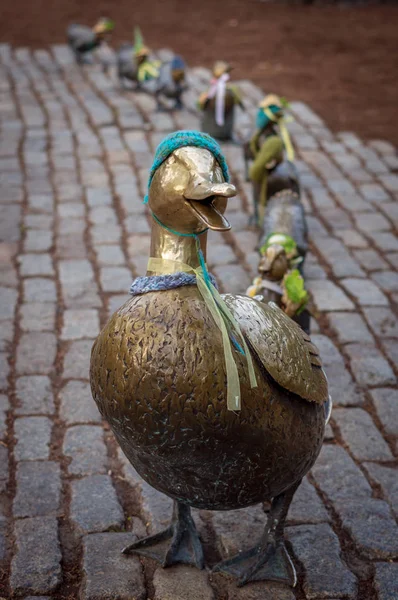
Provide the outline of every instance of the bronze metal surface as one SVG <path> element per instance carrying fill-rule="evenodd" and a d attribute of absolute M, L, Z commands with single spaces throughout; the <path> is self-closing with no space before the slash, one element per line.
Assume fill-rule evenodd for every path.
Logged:
<path fill-rule="evenodd" d="M 325 419 L 323 402 L 327 397 L 327 386 L 317 351 L 303 332 L 276 307 L 268 307 L 246 297 L 226 295 L 225 300 L 244 331 L 253 356 L 258 388 L 251 389 L 245 357 L 233 349 L 239 372 L 242 396 L 242 410 L 236 413 L 226 409 L 226 373 L 221 335 L 196 287 L 188 286 L 169 291 L 153 292 L 133 297 L 116 312 L 97 338 L 92 351 L 90 376 L 93 395 L 103 416 L 108 420 L 125 454 L 145 480 L 159 490 L 183 503 L 201 508 L 225 510 L 247 506 L 276 496 L 300 480 L 313 464 L 322 444 Z M 184 148 L 174 152 L 155 173 L 149 192 L 149 207 L 166 226 L 184 233 L 199 232 L 203 227 L 201 220 L 190 208 L 184 196 L 188 188 L 223 184 L 222 171 L 210 152 L 202 149 Z M 198 263 L 193 238 L 176 236 L 154 222 L 152 232 L 151 255 L 186 262 L 195 267 Z M 216 196 L 212 201 L 220 213 L 225 211 L 226 197 Z M 199 236 L 205 252 L 206 233 Z M 224 193 L 231 195 L 232 189 L 223 188 Z"/>

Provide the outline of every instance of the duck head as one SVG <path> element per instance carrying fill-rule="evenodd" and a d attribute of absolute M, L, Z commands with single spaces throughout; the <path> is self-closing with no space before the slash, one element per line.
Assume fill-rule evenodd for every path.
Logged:
<path fill-rule="evenodd" d="M 216 61 L 213 66 L 213 70 L 212 72 L 214 77 L 217 79 L 223 75 L 225 74 L 229 74 L 232 70 L 232 66 L 228 63 L 224 61 Z"/>
<path fill-rule="evenodd" d="M 281 246 L 277 244 L 272 244 L 266 248 L 266 249 L 260 260 L 258 268 L 259 273 L 264 277 L 272 281 L 281 281 L 288 270 L 289 264 L 285 249 Z"/>
<path fill-rule="evenodd" d="M 168 228 L 176 230 L 182 233 L 197 233 L 206 227 L 219 231 L 225 231 L 230 229 L 230 224 L 224 216 L 228 198 L 236 196 L 236 188 L 225 180 L 222 168 L 214 155 L 209 149 L 200 147 L 187 146 L 178 148 L 169 155 L 155 171 L 149 187 L 148 202 L 150 208 L 159 221 Z"/>
<path fill-rule="evenodd" d="M 104 18 L 100 18 L 93 28 L 93 32 L 99 37 L 103 37 L 107 34 L 113 31 L 114 27 L 115 27 L 115 23 L 111 20 L 109 18 L 103 17 Z"/>

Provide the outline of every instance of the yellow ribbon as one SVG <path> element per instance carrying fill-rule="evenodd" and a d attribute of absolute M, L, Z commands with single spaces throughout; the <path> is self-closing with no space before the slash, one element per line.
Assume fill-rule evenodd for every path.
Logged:
<path fill-rule="evenodd" d="M 257 387 L 257 383 L 252 360 L 250 353 L 243 335 L 238 324 L 226 304 L 217 290 L 211 283 L 206 284 L 202 267 L 194 268 L 187 264 L 175 260 L 150 257 L 148 263 L 148 271 L 153 271 L 163 273 L 170 273 L 170 268 L 175 272 L 179 271 L 186 272 L 193 272 L 196 276 L 197 287 L 203 299 L 222 335 L 225 362 L 227 378 L 227 409 L 233 411 L 239 411 L 241 408 L 241 394 L 238 369 L 232 351 L 230 337 L 228 333 L 227 324 L 228 322 L 238 337 L 244 350 L 247 363 L 250 383 L 252 388 Z"/>
<path fill-rule="evenodd" d="M 274 115 L 270 109 L 266 108 L 265 107 L 264 112 L 269 119 L 278 124 L 281 137 L 283 141 L 285 147 L 288 160 L 294 161 L 295 155 L 294 149 L 292 144 L 288 130 L 286 126 L 286 120 L 283 118 L 278 118 Z"/>

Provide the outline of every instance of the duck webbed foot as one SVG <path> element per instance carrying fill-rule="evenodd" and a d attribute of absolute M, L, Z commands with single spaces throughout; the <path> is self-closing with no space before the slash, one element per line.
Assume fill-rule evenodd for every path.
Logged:
<path fill-rule="evenodd" d="M 142 539 L 128 546 L 122 550 L 123 554 L 131 554 L 136 553 L 157 560 L 163 567 L 167 567 L 177 563 L 182 563 L 192 565 L 200 569 L 204 569 L 204 560 L 203 551 L 199 536 L 194 522 L 192 518 L 190 508 L 186 505 L 175 501 L 171 525 L 170 524 L 165 530 Z"/>
<path fill-rule="evenodd" d="M 294 587 L 297 581 L 295 568 L 286 549 L 283 536 L 285 522 L 288 510 L 294 494 L 300 482 L 282 494 L 273 499 L 262 538 L 258 544 L 252 548 L 220 563 L 214 567 L 213 572 L 224 572 L 239 578 L 238 586 L 242 586 L 250 582 L 266 580 L 281 582 Z"/>

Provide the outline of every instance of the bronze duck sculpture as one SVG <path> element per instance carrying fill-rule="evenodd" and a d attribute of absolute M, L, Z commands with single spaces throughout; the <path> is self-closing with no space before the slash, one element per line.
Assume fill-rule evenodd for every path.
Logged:
<path fill-rule="evenodd" d="M 117 53 L 117 67 L 119 82 L 124 90 L 127 81 L 134 84 L 137 90 L 142 88 L 146 82 L 153 80 L 159 77 L 160 61 L 150 59 L 150 49 L 145 45 L 140 28 L 136 27 L 134 33 L 134 44 L 127 42 L 121 45 Z"/>
<path fill-rule="evenodd" d="M 198 100 L 198 106 L 202 114 L 201 130 L 219 140 L 227 141 L 233 139 L 233 134 L 235 110 L 235 106 L 238 105 L 245 110 L 237 87 L 229 83 L 230 73 L 232 67 L 227 63 L 223 61 L 217 61 L 213 67 L 213 77 L 210 83 L 209 89 L 201 94 Z"/>
<path fill-rule="evenodd" d="M 80 64 L 87 62 L 87 55 L 103 43 L 106 37 L 114 28 L 114 22 L 107 18 L 100 18 L 93 28 L 76 24 L 69 25 L 67 29 L 67 38 L 68 44 L 75 56 L 77 62 Z"/>
<path fill-rule="evenodd" d="M 255 278 L 252 285 L 247 289 L 246 294 L 264 302 L 272 301 L 277 303 L 289 317 L 293 318 L 309 335 L 310 331 L 310 313 L 306 307 L 309 297 L 305 287 L 303 276 L 303 269 L 305 258 L 308 248 L 308 233 L 304 209 L 299 197 L 296 193 L 288 188 L 272 196 L 266 205 L 259 251 L 260 256 L 258 267 L 259 276 Z"/>
<path fill-rule="evenodd" d="M 267 200 L 280 191 L 290 189 L 300 195 L 298 174 L 293 162 L 294 156 L 294 151 L 284 122 L 286 102 L 274 94 L 268 94 L 259 104 L 256 120 L 256 130 L 250 140 L 243 146 L 247 175 L 247 179 L 252 182 L 254 214 L 253 220 L 261 227 L 263 223 L 264 213 Z M 284 157 L 286 150 L 287 161 Z"/>
<path fill-rule="evenodd" d="M 267 500 L 273 500 L 264 533 L 252 549 L 217 565 L 215 569 L 239 576 L 239 586 L 254 580 L 269 579 L 296 584 L 295 570 L 284 545 L 283 534 L 286 515 L 295 490 L 316 460 L 322 444 L 328 401 L 327 384 L 318 351 L 305 333 L 274 304 L 267 305 L 245 296 L 226 294 L 218 298 L 205 264 L 207 228 L 220 232 L 231 228 L 224 214 L 228 199 L 237 192 L 229 182 L 228 169 L 218 144 L 209 136 L 195 132 L 176 132 L 165 139 L 157 148 L 148 186 L 148 205 L 153 217 L 150 258 L 147 277 L 134 280 L 131 291 L 133 296 L 115 313 L 96 339 L 92 351 L 90 373 L 92 393 L 102 415 L 109 423 L 123 451 L 142 477 L 151 485 L 176 501 L 172 521 L 166 530 L 133 543 L 123 553 L 136 553 L 155 558 L 165 567 L 180 561 L 204 568 L 203 550 L 189 509 L 229 510 L 246 507 Z"/>

